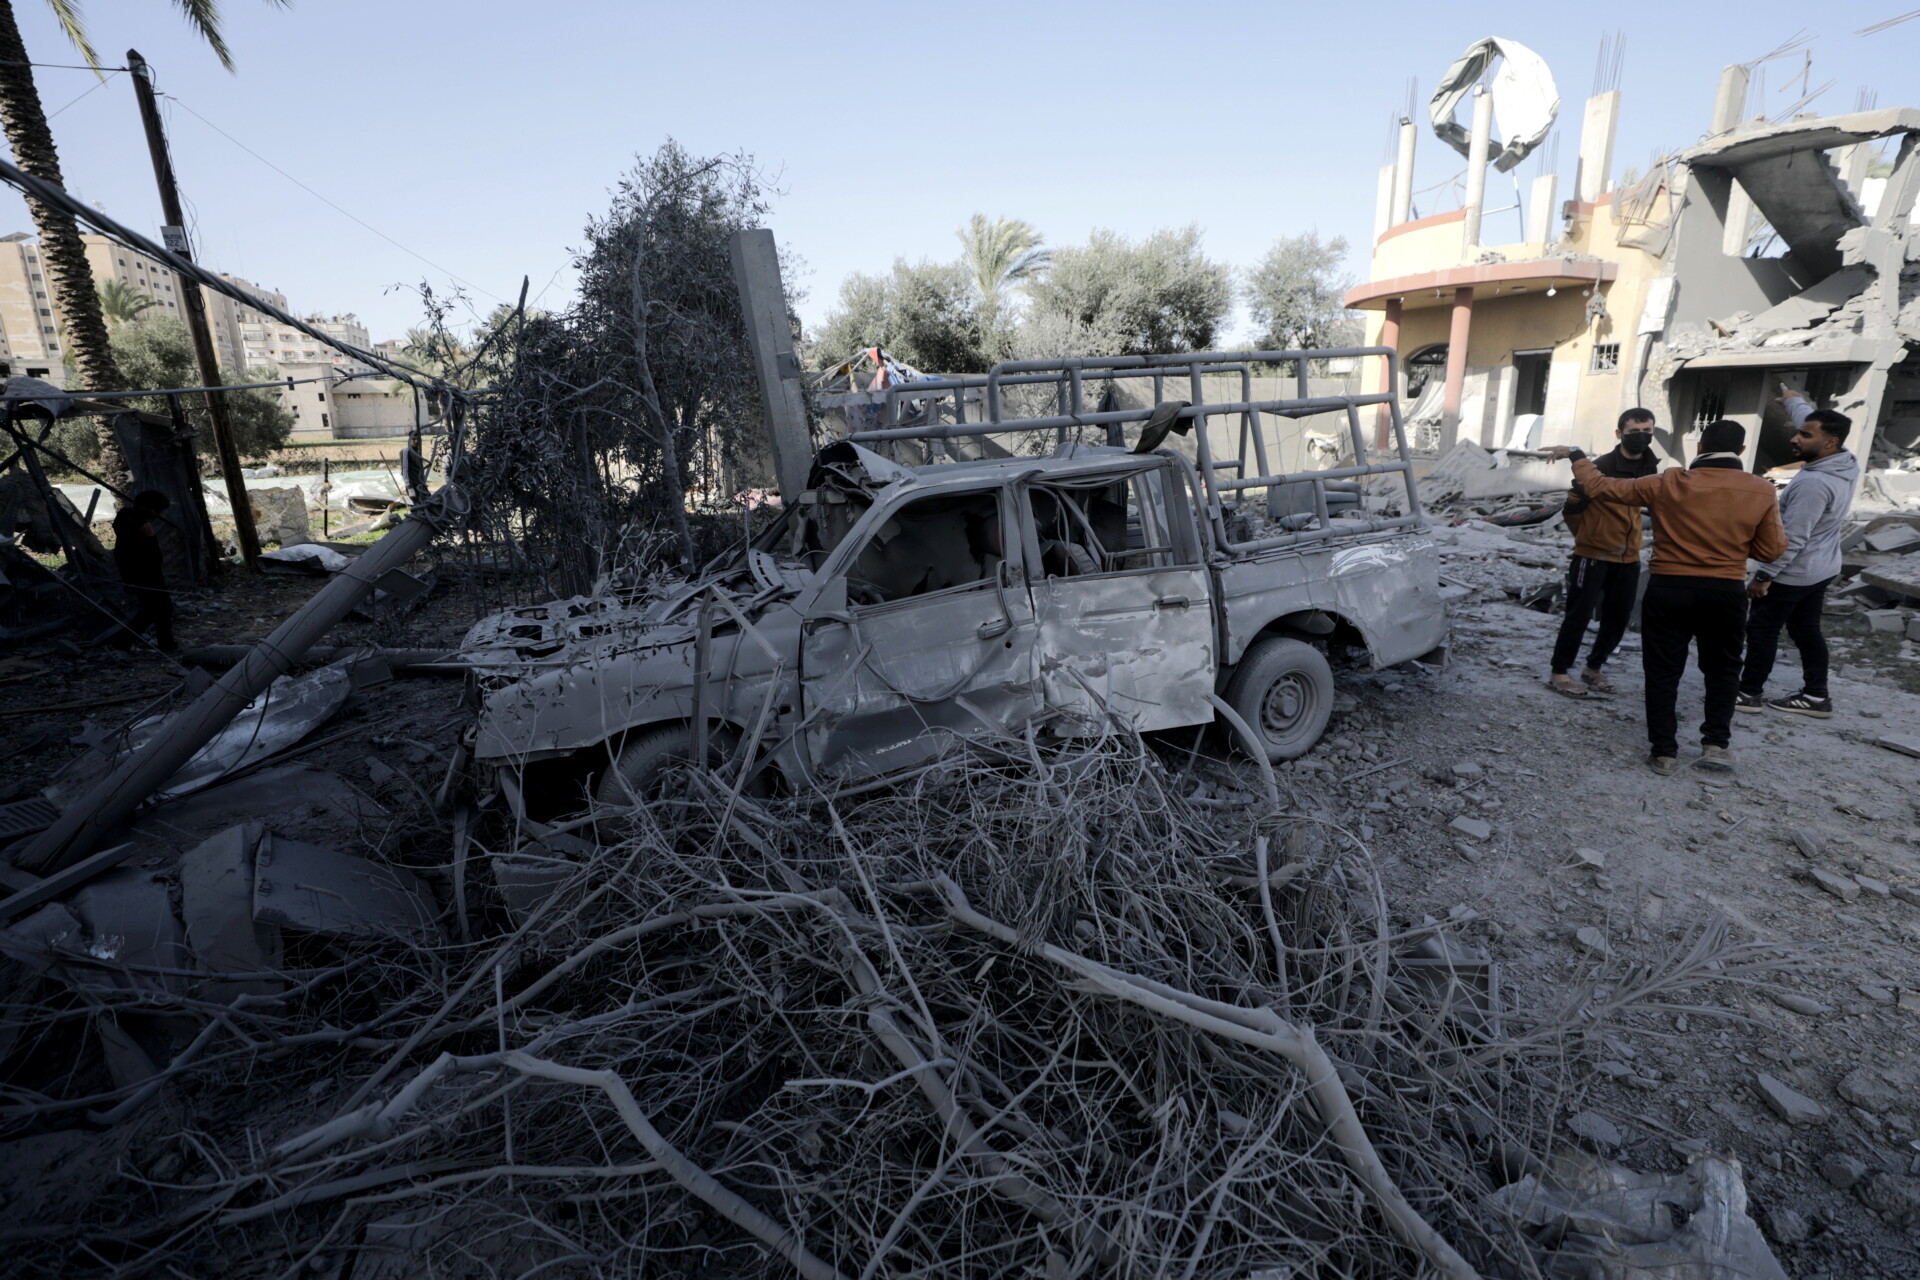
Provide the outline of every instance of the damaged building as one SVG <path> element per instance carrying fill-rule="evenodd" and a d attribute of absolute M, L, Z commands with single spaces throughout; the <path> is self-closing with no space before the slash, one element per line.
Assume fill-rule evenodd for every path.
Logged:
<path fill-rule="evenodd" d="M 1611 162 L 1622 97 L 1616 88 L 1586 101 L 1571 199 L 1560 201 L 1557 174 L 1532 179 L 1522 241 L 1502 244 L 1486 233 L 1486 168 L 1509 169 L 1518 160 L 1489 137 L 1497 96 L 1518 92 L 1500 79 L 1474 91 L 1472 134 L 1451 123 L 1453 102 L 1435 98 L 1435 119 L 1465 137 L 1468 166 L 1462 208 L 1414 218 L 1411 200 L 1415 127 L 1403 120 L 1399 158 L 1382 172 L 1378 224 L 1369 280 L 1348 292 L 1347 305 L 1369 312 L 1368 338 L 1401 351 L 1405 416 L 1424 444 L 1442 451 L 1463 439 L 1492 448 L 1568 444 L 1609 447 L 1619 412 L 1643 404 L 1660 414 L 1663 447 L 1671 457 L 1690 456 L 1689 433 L 1720 417 L 1748 427 L 1747 463 L 1762 472 L 1789 462 L 1787 417 L 1775 401 L 1782 383 L 1851 416 L 1872 495 L 1897 505 L 1920 499 L 1920 362 L 1911 358 L 1920 334 L 1920 236 L 1913 217 L 1920 186 L 1920 109 L 1896 108 L 1770 122 L 1747 114 L 1749 66 L 1724 70 L 1703 140 L 1616 184 Z M 1553 100 L 1550 80 L 1527 85 L 1532 98 Z"/>

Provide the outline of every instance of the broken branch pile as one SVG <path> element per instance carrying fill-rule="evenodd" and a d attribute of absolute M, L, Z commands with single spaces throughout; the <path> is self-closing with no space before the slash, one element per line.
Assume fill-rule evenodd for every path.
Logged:
<path fill-rule="evenodd" d="M 596 814 L 603 844 L 555 838 L 511 857 L 546 874 L 545 896 L 495 904 L 496 934 L 461 950 L 363 950 L 289 991 L 214 1013 L 186 987 L 205 1024 L 173 1079 L 195 1118 L 188 1169 L 66 1227 L 77 1244 L 38 1239 L 20 1274 L 92 1270 L 108 1236 L 119 1259 L 252 1275 L 327 1268 L 351 1251 L 354 1275 L 516 1274 L 546 1265 L 593 1274 L 876 1276 L 1370 1276 L 1523 1274 L 1534 1245 L 1488 1193 L 1542 1167 L 1523 1152 L 1546 1144 L 1563 1037 L 1551 1026 L 1506 1041 L 1498 1010 L 1434 926 L 1394 927 L 1364 847 L 1337 829 L 1267 811 L 1235 821 L 1185 801 L 1157 756 L 1133 734 L 1117 734 L 1044 755 L 1021 743 L 1003 760 L 942 763 L 879 795 L 754 799 L 703 773 L 658 805 Z M 47 1114 L 17 1091 L 0 1115 L 18 1126 Z"/>

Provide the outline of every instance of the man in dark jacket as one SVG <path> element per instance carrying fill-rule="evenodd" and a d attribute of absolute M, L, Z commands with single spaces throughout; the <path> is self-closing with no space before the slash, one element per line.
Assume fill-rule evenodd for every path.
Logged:
<path fill-rule="evenodd" d="M 129 651 L 148 627 L 153 627 L 160 651 L 171 654 L 179 649 L 173 633 L 173 602 L 167 586 L 155 522 L 170 504 L 166 494 L 151 490 L 140 492 L 113 519 L 115 538 L 113 554 L 122 582 L 136 606 L 134 617 L 108 640 L 116 648 Z"/>
<path fill-rule="evenodd" d="M 1585 698 L 1588 688 L 1604 694 L 1613 690 L 1602 669 L 1624 634 L 1638 593 L 1642 533 L 1639 509 L 1615 504 L 1595 505 L 1576 479 L 1563 510 L 1563 519 L 1576 538 L 1565 585 L 1565 614 L 1552 654 L 1550 687 L 1568 697 Z M 1592 460 L 1605 477 L 1632 479 L 1655 473 L 1659 464 L 1653 449 L 1654 413 L 1644 408 L 1632 408 L 1620 415 L 1616 428 L 1617 448 Z M 1599 627 L 1578 685 L 1569 675 L 1588 625 L 1597 609 Z"/>
<path fill-rule="evenodd" d="M 1788 547 L 1772 485 L 1741 466 L 1744 426 L 1725 419 L 1710 423 L 1700 435 L 1700 452 L 1688 469 L 1675 468 L 1637 479 L 1606 478 L 1580 450 L 1559 448 L 1548 452 L 1574 460 L 1574 474 L 1594 501 L 1650 509 L 1656 540 L 1642 613 L 1643 667 L 1651 769 L 1666 776 L 1678 771 L 1676 696 L 1691 645 L 1707 689 L 1698 768 L 1726 772 L 1734 769 L 1729 740 L 1739 684 L 1747 610 L 1747 561 L 1774 562 Z"/>
<path fill-rule="evenodd" d="M 1816 410 L 1803 394 L 1782 386 L 1782 400 L 1796 429 L 1790 445 L 1803 466 L 1780 495 L 1779 504 L 1789 547 L 1778 560 L 1754 574 L 1747 587 L 1750 608 L 1738 710 L 1756 713 L 1768 708 L 1822 719 L 1832 716 L 1832 704 L 1828 688 L 1829 654 L 1820 624 L 1826 588 L 1840 574 L 1842 528 L 1848 517 L 1859 470 L 1857 458 L 1843 447 L 1852 421 L 1834 410 Z M 1767 701 L 1762 693 L 1773 666 L 1783 625 L 1799 651 L 1803 673 L 1800 692 Z"/>

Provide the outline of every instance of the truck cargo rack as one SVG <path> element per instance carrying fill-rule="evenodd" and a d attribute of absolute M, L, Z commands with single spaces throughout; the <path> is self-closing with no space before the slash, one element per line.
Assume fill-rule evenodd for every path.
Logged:
<path fill-rule="evenodd" d="M 1363 534 L 1424 528 L 1406 434 L 1397 399 L 1398 355 L 1391 347 L 1358 347 L 1333 349 L 1215 352 L 1000 362 L 985 374 L 908 383 L 886 388 L 881 427 L 849 433 L 848 440 L 865 445 L 905 440 L 935 440 L 1051 431 L 1062 444 L 1074 429 L 1104 427 L 1107 444 L 1124 444 L 1124 424 L 1145 422 L 1165 399 L 1168 379 L 1186 378 L 1189 404 L 1177 417 L 1193 423 L 1196 459 L 1192 461 L 1217 547 L 1230 554 L 1246 554 Z M 1269 462 L 1261 414 L 1294 419 L 1334 412 L 1344 413 L 1354 466 L 1276 474 Z M 1386 392 L 1315 397 L 1309 391 L 1309 361 L 1377 357 L 1387 361 Z M 1399 473 L 1405 486 L 1405 514 L 1331 517 L 1328 484 L 1335 483 L 1343 497 L 1357 492 L 1368 477 Z M 1153 406 L 1088 412 L 1084 401 L 1088 381 L 1153 378 Z M 1269 523 L 1311 515 L 1313 526 L 1235 539 L 1227 517 L 1240 514 L 1240 493 L 1266 491 Z M 1044 417 L 1003 418 L 1001 412 L 1003 387 L 1054 383 L 1058 412 Z M 1253 365 L 1292 364 L 1299 394 L 1291 398 L 1253 399 Z M 1392 457 L 1371 461 L 1359 410 L 1381 405 L 1391 426 Z M 1211 417 L 1239 414 L 1237 457 L 1216 460 L 1206 430 Z M 902 404 L 931 406 L 951 396 L 954 421 L 898 426 Z M 1241 397 L 1233 401 L 1206 401 L 1204 375 L 1239 373 Z M 985 417 L 967 422 L 967 391 L 985 391 Z"/>

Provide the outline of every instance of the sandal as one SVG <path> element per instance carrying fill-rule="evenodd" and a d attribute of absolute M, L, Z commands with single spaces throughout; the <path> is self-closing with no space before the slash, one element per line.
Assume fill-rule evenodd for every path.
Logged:
<path fill-rule="evenodd" d="M 1577 700 L 1585 700 L 1590 696 L 1588 691 L 1576 685 L 1557 685 L 1550 680 L 1546 685 L 1550 690 L 1562 696 Z"/>
<path fill-rule="evenodd" d="M 1603 696 L 1609 696 L 1616 692 L 1616 688 L 1604 673 L 1591 673 L 1583 671 L 1579 678 L 1593 693 Z"/>

